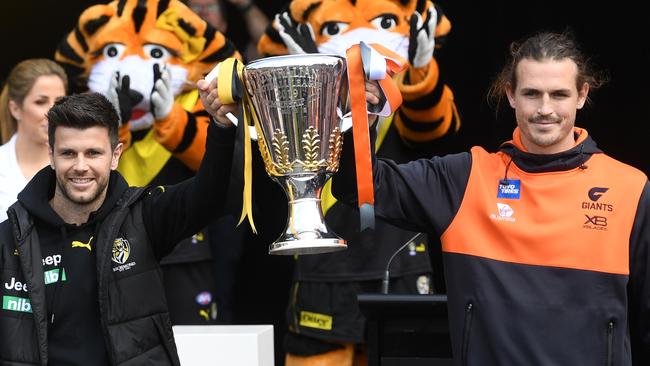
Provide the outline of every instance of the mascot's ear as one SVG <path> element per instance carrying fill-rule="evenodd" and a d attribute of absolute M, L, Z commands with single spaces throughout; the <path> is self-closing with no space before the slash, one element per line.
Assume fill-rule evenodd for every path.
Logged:
<path fill-rule="evenodd" d="M 94 49 L 91 39 L 95 33 L 107 23 L 115 15 L 115 8 L 109 5 L 95 5 L 88 8 L 82 13 L 76 26 L 69 34 L 65 36 L 59 44 L 55 53 L 55 60 L 63 67 L 67 74 L 70 84 L 72 93 L 85 89 L 85 82 L 83 79 L 88 76 L 92 62 L 90 58 L 89 50 Z"/>
<path fill-rule="evenodd" d="M 264 57 L 283 55 L 285 55 L 289 53 L 287 48 L 276 29 L 274 28 L 272 24 L 269 24 L 265 32 L 262 36 L 258 42 L 257 47 L 258 53 Z"/>
<path fill-rule="evenodd" d="M 258 42 L 257 48 L 259 53 L 264 56 L 269 56 L 284 55 L 290 53 L 279 34 L 271 23 L 267 28 L 265 33 Z M 293 0 L 282 8 L 278 14 L 279 15 L 286 13 L 288 14 L 294 23 L 306 23 L 310 13 L 321 5 L 322 1 L 312 0 Z"/>
<path fill-rule="evenodd" d="M 451 30 L 451 23 L 444 13 L 442 9 L 438 4 L 434 4 L 438 15 L 438 22 L 435 31 L 435 48 L 437 49 L 443 46 L 446 40 L 447 36 Z"/>
<path fill-rule="evenodd" d="M 289 9 L 291 17 L 297 22 L 301 23 L 305 23 L 309 17 L 309 15 L 321 5 L 322 1 L 306 0 L 293 0 L 289 5 Z"/>
<path fill-rule="evenodd" d="M 264 57 L 272 56 L 285 55 L 289 53 L 287 48 L 279 34 L 277 30 L 273 26 L 273 19 L 267 27 L 264 33 L 258 42 L 257 47 L 258 53 Z M 278 15 L 288 12 L 288 5 L 286 5 L 279 11 Z"/>
<path fill-rule="evenodd" d="M 170 0 L 168 9 L 158 17 L 157 25 L 165 28 L 172 26 L 174 32 L 182 32 L 181 41 L 185 42 L 186 50 L 191 50 L 191 56 L 181 53 L 181 57 L 185 63 L 189 73 L 188 72 L 187 80 L 196 81 L 202 78 L 213 69 L 216 64 L 230 57 L 235 57 L 241 60 L 241 56 L 231 41 L 226 39 L 224 35 L 208 24 L 184 4 L 179 1 Z M 167 21 L 178 22 L 174 24 L 168 23 L 164 25 L 160 22 L 166 22 L 165 16 L 171 12 L 176 13 L 172 16 L 169 16 Z"/>

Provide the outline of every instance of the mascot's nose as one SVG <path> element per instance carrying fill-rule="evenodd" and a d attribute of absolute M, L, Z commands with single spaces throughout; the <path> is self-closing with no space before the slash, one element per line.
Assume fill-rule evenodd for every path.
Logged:
<path fill-rule="evenodd" d="M 132 105 L 134 105 L 134 106 L 141 102 L 143 99 L 144 98 L 142 94 L 135 90 L 131 89 L 129 92 L 130 96 L 130 98 L 132 101 Z"/>

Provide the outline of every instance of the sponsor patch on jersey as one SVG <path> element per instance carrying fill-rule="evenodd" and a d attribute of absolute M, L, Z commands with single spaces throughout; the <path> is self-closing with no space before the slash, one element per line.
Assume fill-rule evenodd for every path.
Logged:
<path fill-rule="evenodd" d="M 207 323 L 211 320 L 213 321 L 217 319 L 217 304 L 213 302 L 210 306 L 209 308 L 199 310 L 199 316 L 205 320 Z"/>
<path fill-rule="evenodd" d="M 511 222 L 515 222 L 516 220 L 514 216 L 514 211 L 508 204 L 500 203 L 497 202 L 497 214 L 492 213 L 488 216 L 492 219 L 495 220 Z"/>
<path fill-rule="evenodd" d="M 596 202 L 610 189 L 607 187 L 592 187 L 588 192 L 588 196 L 591 201 Z"/>
<path fill-rule="evenodd" d="M 198 232 L 198 233 L 193 235 L 191 239 L 192 244 L 196 244 L 204 241 L 205 238 L 203 233 L 202 232 Z"/>
<path fill-rule="evenodd" d="M 113 244 L 112 251 L 112 261 L 118 264 L 124 264 L 128 260 L 130 253 L 130 245 L 127 239 L 121 238 L 116 238 Z"/>
<path fill-rule="evenodd" d="M 67 281 L 65 269 L 63 269 L 62 274 L 63 275 L 59 276 L 60 271 L 59 268 L 55 268 L 44 272 L 44 277 L 45 285 L 47 285 L 58 282 L 60 280 L 59 279 L 63 282 Z"/>
<path fill-rule="evenodd" d="M 431 283 L 429 276 L 425 275 L 421 275 L 417 278 L 416 282 L 416 286 L 418 293 L 423 295 L 426 294 L 432 294 Z"/>
<path fill-rule="evenodd" d="M 426 251 L 426 247 L 424 243 L 420 242 L 421 243 L 411 242 L 408 245 L 409 250 L 409 254 L 410 256 L 414 256 L 418 253 L 422 253 Z"/>
<path fill-rule="evenodd" d="M 131 252 L 130 242 L 126 239 L 122 238 L 116 238 L 113 244 L 112 251 L 112 256 L 111 260 L 119 265 L 112 268 L 113 272 L 122 272 L 132 269 L 136 264 L 135 260 L 127 263 Z"/>
<path fill-rule="evenodd" d="M 28 313 L 32 313 L 32 309 L 31 304 L 29 298 L 16 297 L 12 296 L 3 296 L 2 303 L 2 309 L 5 310 L 11 311 Z"/>
<path fill-rule="evenodd" d="M 318 329 L 327 330 L 332 330 L 333 317 L 329 315 L 323 314 L 304 311 L 300 311 L 300 325 L 304 327 L 314 328 Z"/>
<path fill-rule="evenodd" d="M 196 297 L 196 302 L 201 305 L 205 306 L 211 303 L 212 301 L 212 296 L 210 292 L 208 291 L 204 291 L 199 293 Z"/>
<path fill-rule="evenodd" d="M 608 218 L 604 216 L 596 215 L 585 215 L 585 219 L 583 224 L 583 228 L 586 229 L 602 231 L 607 231 L 608 222 Z"/>
<path fill-rule="evenodd" d="M 75 240 L 71 242 L 71 247 L 74 248 L 84 248 L 88 250 L 88 251 L 92 251 L 91 243 L 93 239 L 93 236 L 91 236 L 86 244 L 85 242 Z"/>
<path fill-rule="evenodd" d="M 497 198 L 512 199 L 520 199 L 520 180 L 509 179 L 507 180 L 500 180 L 498 185 L 498 189 Z"/>
<path fill-rule="evenodd" d="M 27 284 L 17 280 L 15 277 L 12 277 L 10 281 L 11 282 L 5 282 L 4 284 L 4 288 L 11 291 L 24 291 L 26 294 L 28 291 Z"/>

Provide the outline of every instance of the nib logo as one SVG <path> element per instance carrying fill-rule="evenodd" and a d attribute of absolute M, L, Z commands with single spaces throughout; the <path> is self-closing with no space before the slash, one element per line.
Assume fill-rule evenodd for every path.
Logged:
<path fill-rule="evenodd" d="M 9 296 L 3 296 L 3 304 L 2 309 L 5 310 L 19 312 L 31 313 L 32 309 L 30 301 L 28 298 L 24 298 Z"/>
<path fill-rule="evenodd" d="M 604 193 L 608 191 L 609 188 L 599 187 L 593 187 L 588 191 L 588 195 L 591 201 L 595 202 L 599 200 Z"/>

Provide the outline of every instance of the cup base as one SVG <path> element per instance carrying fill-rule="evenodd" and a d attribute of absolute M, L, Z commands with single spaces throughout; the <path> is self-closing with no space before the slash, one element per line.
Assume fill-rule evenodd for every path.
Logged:
<path fill-rule="evenodd" d="M 304 239 L 288 241 L 279 241 L 272 244 L 269 249 L 269 254 L 276 255 L 296 255 L 317 254 L 333 252 L 347 249 L 346 240 L 334 238 L 322 238 L 320 239 Z"/>

